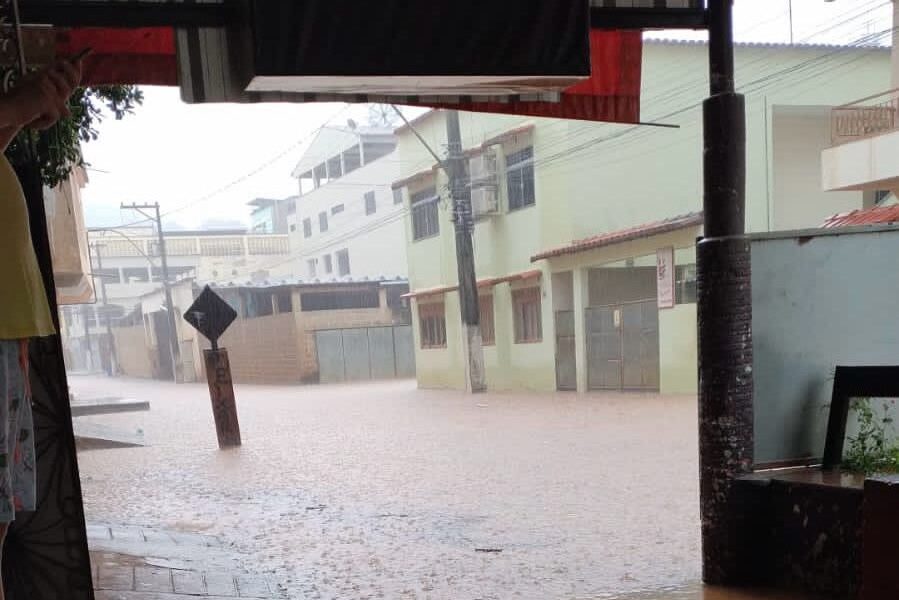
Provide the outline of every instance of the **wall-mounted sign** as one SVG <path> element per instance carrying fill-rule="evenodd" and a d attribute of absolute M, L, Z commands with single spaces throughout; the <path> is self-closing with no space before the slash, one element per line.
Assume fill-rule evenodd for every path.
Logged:
<path fill-rule="evenodd" d="M 674 247 L 661 248 L 657 250 L 657 291 L 658 307 L 661 309 L 669 309 L 675 307 L 675 272 Z"/>

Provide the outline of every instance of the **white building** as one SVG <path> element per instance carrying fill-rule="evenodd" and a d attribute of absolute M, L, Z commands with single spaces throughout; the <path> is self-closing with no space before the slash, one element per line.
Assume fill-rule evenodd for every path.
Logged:
<path fill-rule="evenodd" d="M 391 185 L 399 176 L 400 170 L 395 153 L 396 139 L 391 130 L 367 128 L 327 128 L 322 129 L 303 156 L 292 173 L 298 181 L 299 197 L 296 201 L 296 211 L 288 216 L 290 248 L 293 259 L 293 276 L 309 281 L 377 279 L 383 278 L 394 279 L 405 278 L 407 273 L 403 196 L 393 193 Z"/>

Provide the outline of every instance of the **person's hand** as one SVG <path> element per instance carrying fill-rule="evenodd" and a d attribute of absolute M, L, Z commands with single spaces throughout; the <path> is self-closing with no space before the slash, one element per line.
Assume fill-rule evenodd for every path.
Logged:
<path fill-rule="evenodd" d="M 75 61 L 61 60 L 50 66 L 26 76 L 13 91 L 14 100 L 25 109 L 23 125 L 39 129 L 46 129 L 62 118 L 69 115 L 68 101 L 81 79 L 81 59 Z"/>

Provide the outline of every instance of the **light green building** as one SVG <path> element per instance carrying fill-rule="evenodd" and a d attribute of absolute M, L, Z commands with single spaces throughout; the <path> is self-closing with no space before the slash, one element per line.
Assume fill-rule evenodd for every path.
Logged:
<path fill-rule="evenodd" d="M 707 95 L 707 49 L 704 43 L 647 41 L 644 52 L 643 120 L 673 127 L 630 126 L 468 113 L 461 114 L 462 142 L 470 161 L 475 213 L 474 248 L 479 284 L 487 382 L 491 390 L 609 389 L 696 393 L 695 239 L 701 235 L 702 179 L 702 101 Z M 747 229 L 760 231 L 816 227 L 832 214 L 872 204 L 878 195 L 872 192 L 824 193 L 821 188 L 820 152 L 830 145 L 830 108 L 881 89 L 890 69 L 888 49 L 821 46 L 743 45 L 736 50 L 738 85 L 747 97 Z M 422 387 L 464 388 L 464 366 L 454 238 L 446 177 L 409 126 L 398 129 L 397 158 L 403 178 L 394 183 L 395 195 L 404 202 L 418 379 Z M 435 150 L 446 146 L 444 112 L 432 111 L 413 121 L 412 126 Z"/>

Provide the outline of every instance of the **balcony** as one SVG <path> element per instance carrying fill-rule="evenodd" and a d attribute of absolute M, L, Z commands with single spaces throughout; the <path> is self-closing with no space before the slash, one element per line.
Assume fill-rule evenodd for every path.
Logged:
<path fill-rule="evenodd" d="M 838 191 L 857 190 L 865 191 L 888 190 L 896 191 L 899 187 L 899 116 L 899 88 L 862 99 L 849 104 L 833 108 L 831 112 L 831 147 L 822 153 L 822 183 L 825 191 Z"/>

